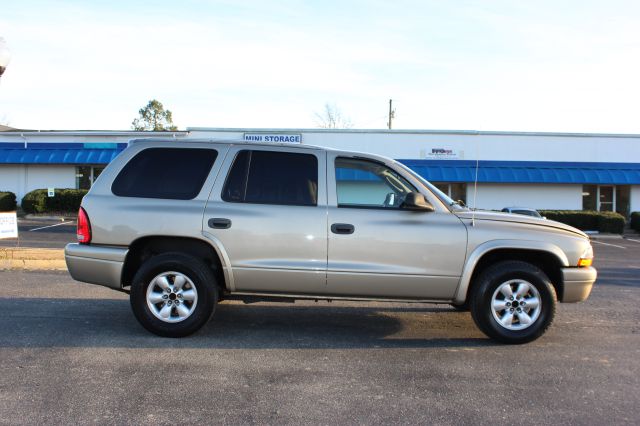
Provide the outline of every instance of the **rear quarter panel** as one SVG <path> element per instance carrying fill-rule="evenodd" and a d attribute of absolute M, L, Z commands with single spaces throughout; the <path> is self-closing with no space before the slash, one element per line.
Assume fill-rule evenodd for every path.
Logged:
<path fill-rule="evenodd" d="M 141 237 L 156 235 L 190 237 L 202 239 L 202 217 L 205 205 L 229 146 L 218 144 L 190 143 L 182 141 L 178 144 L 166 144 L 155 142 L 138 142 L 121 153 L 103 172 L 83 200 L 82 205 L 89 217 L 92 229 L 92 244 L 116 246 L 127 246 Z M 187 148 L 214 149 L 219 152 L 216 160 L 198 195 L 193 200 L 175 200 L 127 197 L 120 197 L 113 194 L 111 188 L 112 183 L 125 164 L 140 151 L 147 148 L 164 146 L 172 148 Z"/>

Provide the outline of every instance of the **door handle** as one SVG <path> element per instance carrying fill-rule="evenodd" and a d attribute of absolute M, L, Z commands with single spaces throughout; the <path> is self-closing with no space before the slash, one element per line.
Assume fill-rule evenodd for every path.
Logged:
<path fill-rule="evenodd" d="M 355 229 L 354 225 L 342 223 L 335 223 L 331 225 L 331 231 L 335 234 L 350 234 L 354 233 Z"/>
<path fill-rule="evenodd" d="M 227 229 L 231 227 L 232 222 L 230 219 L 224 218 L 212 218 L 208 220 L 208 225 L 210 228 L 221 229 Z"/>

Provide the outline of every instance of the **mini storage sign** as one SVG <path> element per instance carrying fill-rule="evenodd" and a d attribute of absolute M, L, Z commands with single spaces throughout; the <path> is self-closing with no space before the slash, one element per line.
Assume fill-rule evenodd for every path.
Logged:
<path fill-rule="evenodd" d="M 296 143 L 298 144 L 302 142 L 302 138 L 301 134 L 288 134 L 266 133 L 244 133 L 244 141 L 251 142 L 283 143 Z"/>

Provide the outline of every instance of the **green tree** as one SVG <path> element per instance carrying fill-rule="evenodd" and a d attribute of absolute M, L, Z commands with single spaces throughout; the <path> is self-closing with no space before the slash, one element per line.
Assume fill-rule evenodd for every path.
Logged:
<path fill-rule="evenodd" d="M 132 129 L 138 131 L 162 131 L 164 130 L 173 131 L 177 130 L 177 126 L 174 125 L 172 119 L 172 112 L 168 110 L 165 110 L 163 104 L 153 98 L 144 108 L 139 109 L 139 118 L 134 119 L 132 123 Z"/>

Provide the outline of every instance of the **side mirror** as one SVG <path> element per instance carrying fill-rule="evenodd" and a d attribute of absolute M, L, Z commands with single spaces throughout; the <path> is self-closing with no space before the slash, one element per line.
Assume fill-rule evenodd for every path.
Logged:
<path fill-rule="evenodd" d="M 409 192 L 406 196 L 401 206 L 402 209 L 416 211 L 433 212 L 435 210 L 432 204 L 427 200 L 423 194 L 415 192 Z"/>

